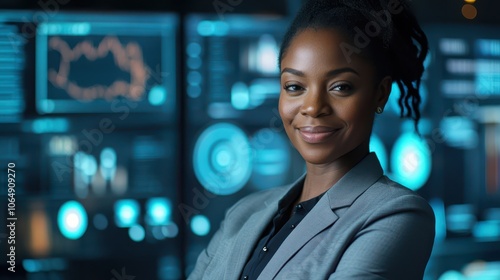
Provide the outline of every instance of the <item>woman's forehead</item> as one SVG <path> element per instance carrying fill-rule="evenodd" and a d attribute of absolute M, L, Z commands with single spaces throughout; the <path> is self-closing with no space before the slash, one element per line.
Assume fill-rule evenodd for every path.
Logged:
<path fill-rule="evenodd" d="M 317 29 L 307 28 L 296 34 L 282 60 L 281 68 L 291 67 L 295 68 L 299 67 L 306 68 L 314 67 L 315 68 L 323 68 L 328 69 L 341 67 L 360 68 L 368 67 L 367 61 L 359 55 L 355 53 L 347 53 L 342 47 L 350 43 L 347 37 L 340 31 L 333 29 Z"/>

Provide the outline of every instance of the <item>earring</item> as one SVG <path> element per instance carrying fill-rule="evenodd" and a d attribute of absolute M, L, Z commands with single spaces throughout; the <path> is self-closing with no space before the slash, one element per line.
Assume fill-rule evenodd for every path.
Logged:
<path fill-rule="evenodd" d="M 381 114 L 383 111 L 383 110 L 380 106 L 376 108 L 376 112 L 377 114 Z"/>

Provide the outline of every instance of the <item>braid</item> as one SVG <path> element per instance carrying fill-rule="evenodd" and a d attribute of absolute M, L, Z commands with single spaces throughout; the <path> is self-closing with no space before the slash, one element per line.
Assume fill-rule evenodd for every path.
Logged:
<path fill-rule="evenodd" d="M 410 13 L 407 6 L 401 13 L 393 17 L 395 29 L 393 35 L 394 36 L 390 46 L 392 57 L 393 70 L 390 74 L 396 82 L 400 90 L 399 105 L 401 109 L 401 116 L 406 117 L 413 118 L 415 123 L 415 127 L 418 133 L 418 122 L 420 118 L 420 112 L 419 108 L 421 101 L 421 97 L 419 92 L 422 75 L 424 71 L 424 61 L 428 51 L 428 43 L 427 38 L 418 23 L 414 15 Z"/>
<path fill-rule="evenodd" d="M 281 61 L 294 37 L 302 30 L 308 28 L 330 28 L 339 29 L 352 39 L 357 28 L 363 30 L 369 23 L 380 22 L 377 13 L 384 13 L 387 24 L 378 24 L 379 32 L 372 37 L 367 47 L 362 49 L 362 53 L 372 59 L 377 70 L 380 79 L 389 74 L 402 92 L 398 102 L 401 110 L 401 116 L 414 119 L 415 128 L 418 134 L 418 123 L 420 119 L 420 109 L 421 97 L 419 92 L 421 79 L 424 70 L 424 61 L 428 51 L 428 41 L 417 20 L 410 10 L 408 3 L 404 0 L 308 0 L 303 6 L 287 31 L 281 45 L 278 64 L 281 68 Z M 399 8 L 391 13 L 387 10 L 396 4 Z"/>

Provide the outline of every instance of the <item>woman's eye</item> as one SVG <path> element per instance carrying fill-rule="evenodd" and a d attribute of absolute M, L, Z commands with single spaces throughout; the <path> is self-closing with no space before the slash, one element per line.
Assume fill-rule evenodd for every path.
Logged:
<path fill-rule="evenodd" d="M 300 86 L 296 85 L 291 84 L 293 85 L 285 85 L 284 89 L 287 91 L 294 92 L 299 91 L 304 89 Z"/>
<path fill-rule="evenodd" d="M 353 88 L 348 84 L 337 84 L 332 87 L 332 90 L 337 91 L 349 91 Z"/>

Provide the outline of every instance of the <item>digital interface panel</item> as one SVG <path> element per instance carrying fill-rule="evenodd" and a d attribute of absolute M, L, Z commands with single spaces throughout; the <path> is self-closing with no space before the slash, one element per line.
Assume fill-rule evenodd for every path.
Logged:
<path fill-rule="evenodd" d="M 83 113 L 116 112 L 116 100 L 125 100 L 131 103 L 134 112 L 172 112 L 176 102 L 176 44 L 177 17 L 173 15 L 123 16 L 105 16 L 93 15 L 85 16 L 68 14 L 59 16 L 38 25 L 36 41 L 37 99 L 37 109 L 40 114 L 61 113 Z"/>
<path fill-rule="evenodd" d="M 465 25 L 443 25 L 437 24 L 426 26 L 425 30 L 429 40 L 432 57 L 427 75 L 429 95 L 427 106 L 431 122 L 431 132 L 425 139 L 430 146 L 433 160 L 432 173 L 428 190 L 430 197 L 429 201 L 435 213 L 436 219 L 436 239 L 426 274 L 433 279 L 460 277 L 484 279 L 500 275 L 498 267 L 500 239 L 499 225 L 500 219 L 498 208 L 500 202 L 498 178 L 498 128 L 500 107 L 500 67 L 500 38 L 497 26 Z M 484 264 L 472 273 L 468 269 L 478 264 L 474 260 L 481 259 Z"/>
<path fill-rule="evenodd" d="M 277 63 L 279 47 L 284 30 L 287 26 L 282 19 L 236 16 L 227 17 L 223 22 L 216 17 L 192 15 L 186 19 L 186 42 L 185 46 L 186 56 L 186 92 L 189 101 L 188 112 L 198 112 L 212 119 L 240 119 L 250 123 L 254 122 L 259 125 L 269 120 L 273 113 L 271 109 L 275 107 L 280 92 L 279 71 Z M 198 118 L 198 123 L 204 123 L 205 118 Z"/>
<path fill-rule="evenodd" d="M 464 184 L 465 202 L 474 204 L 479 215 L 486 208 L 497 204 L 499 200 L 498 165 L 498 129 L 500 106 L 500 36 L 498 32 L 498 27 L 493 26 L 431 25 L 426 29 L 433 52 L 432 63 L 432 75 L 427 76 L 433 81 L 434 90 L 443 97 L 431 113 L 439 123 L 438 131 L 442 134 L 444 142 L 450 149 L 448 154 L 442 155 L 448 158 L 459 156 L 464 157 L 462 168 L 469 171 L 459 177 Z M 470 166 L 470 161 L 478 163 Z"/>
<path fill-rule="evenodd" d="M 179 258 L 181 250 L 179 241 L 183 225 L 175 212 L 178 204 L 179 170 L 176 166 L 177 158 L 177 134 L 174 130 L 156 131 L 128 131 L 124 130 L 103 136 L 99 145 L 92 145 L 86 136 L 78 133 L 36 135 L 40 155 L 33 160 L 43 162 L 34 173 L 31 167 L 25 175 L 35 174 L 36 184 L 20 188 L 24 203 L 19 206 L 19 215 L 25 219 L 24 228 L 17 237 L 20 244 L 17 249 L 30 273 L 40 273 L 48 269 L 72 274 L 68 279 L 89 279 L 96 275 L 108 275 L 109 271 L 100 271 L 118 259 L 131 270 L 137 270 L 137 275 L 143 275 L 149 279 L 161 279 L 160 270 L 168 270 L 179 276 L 181 272 Z M 57 257 L 61 264 L 59 268 L 44 268 L 44 263 Z M 140 263 L 147 260 L 152 269 L 142 271 Z"/>
<path fill-rule="evenodd" d="M 59 279 L 92 279 L 94 274 L 118 278 L 122 265 L 143 279 L 179 279 L 191 270 L 198 255 L 220 224 L 226 209 L 249 193 L 291 183 L 305 171 L 303 161 L 290 144 L 281 126 L 277 105 L 280 88 L 276 54 L 288 20 L 258 16 L 226 15 L 222 21 L 217 15 L 187 15 L 184 27 L 185 41 L 180 45 L 176 39 L 177 17 L 171 14 L 132 14 L 58 13 L 48 21 L 30 22 L 30 12 L 0 12 L 0 123 L 20 122 L 31 98 L 37 112 L 46 116 L 22 122 L 23 132 L 16 135 L 0 132 L 0 161 L 16 161 L 19 175 L 17 190 L 24 200 L 18 214 L 24 218 L 23 228 L 19 230 L 19 253 L 23 255 L 22 268 L 35 277 L 49 272 Z M 437 212 L 437 225 L 454 243 L 437 243 L 434 267 L 449 267 L 440 258 L 449 257 L 450 248 L 467 258 L 498 260 L 500 181 L 500 133 L 498 116 L 479 124 L 470 107 L 462 107 L 463 99 L 480 109 L 483 104 L 490 106 L 488 116 L 496 115 L 500 104 L 500 38 L 495 28 L 476 28 L 469 32 L 458 26 L 432 26 L 427 29 L 432 47 L 424 80 L 422 112 L 425 111 L 423 141 L 416 141 L 410 122 L 400 123 L 395 89 L 383 115 L 378 117 L 370 146 L 377 154 L 390 177 L 414 190 L 422 190 L 442 205 L 442 216 Z M 131 119 L 121 120 L 123 104 L 132 112 L 167 119 L 168 128 L 121 129 L 120 122 L 129 124 Z M 185 95 L 184 135 L 185 151 L 179 151 L 177 122 L 176 111 L 177 93 Z M 117 126 L 114 133 L 96 132 L 102 113 L 120 113 L 109 118 Z M 184 74 L 176 66 L 176 49 L 182 47 Z M 455 205 L 452 195 L 465 192 L 466 204 Z M 186 76 L 182 91 L 177 90 L 176 76 Z M 438 128 L 446 138 L 441 143 L 432 136 Z M 475 155 L 472 161 L 464 161 L 463 150 Z M 180 251 L 181 238 L 189 246 L 185 252 Z M 443 185 L 449 186 L 450 196 L 444 196 Z M 133 121 L 143 125 L 146 119 L 139 117 Z M 180 257 L 185 257 L 186 267 L 181 267 Z M 178 170 L 184 165 L 185 174 Z"/>
<path fill-rule="evenodd" d="M 48 274 L 58 279 L 73 279 L 118 278 L 125 273 L 124 267 L 136 277 L 147 279 L 181 279 L 182 269 L 180 260 L 183 225 L 175 212 L 180 188 L 179 148 L 177 64 L 178 60 L 178 16 L 171 13 L 136 13 L 58 12 L 34 21 L 41 11 L 8 11 L 0 10 L 0 146 L 2 167 L 13 161 L 16 165 L 16 194 L 19 202 L 16 209 L 21 221 L 17 231 L 16 254 L 18 275 L 27 279 L 43 277 Z M 5 179 L 0 175 L 1 186 L 7 186 Z M 6 187 L 0 187 L 2 194 L 7 194 Z M 5 265 L 7 256 L 3 255 L 0 259 Z"/>
<path fill-rule="evenodd" d="M 27 56 L 24 50 L 26 42 L 19 34 L 22 32 L 21 17 L 22 13 L 17 13 L 0 11 L 0 123 L 15 123 L 20 121 L 26 105 L 24 87 L 24 71 L 27 64 Z"/>
<path fill-rule="evenodd" d="M 442 95 L 448 98 L 463 98 L 473 95 L 481 99 L 494 99 L 498 100 L 500 97 L 500 39 L 498 35 L 498 28 L 493 26 L 478 26 L 473 29 L 474 31 L 467 26 L 441 26 L 433 28 L 429 28 L 429 37 L 434 39 L 434 53 L 436 61 L 438 61 L 439 73 L 441 77 L 440 88 Z"/>
<path fill-rule="evenodd" d="M 278 53 L 284 31 L 288 24 L 287 20 L 257 16 L 227 15 L 222 22 L 217 16 L 197 15 L 188 15 L 185 22 L 185 77 L 186 113 L 185 118 L 187 125 L 186 135 L 188 151 L 185 158 L 187 188 L 184 190 L 185 204 L 180 212 L 189 226 L 187 240 L 189 246 L 186 258 L 188 271 L 192 270 L 197 255 L 218 228 L 227 208 L 249 193 L 291 183 L 304 173 L 305 169 L 304 163 L 289 141 L 283 129 L 277 108 L 280 89 L 278 62 Z M 199 203 L 206 200 L 206 206 Z"/>

